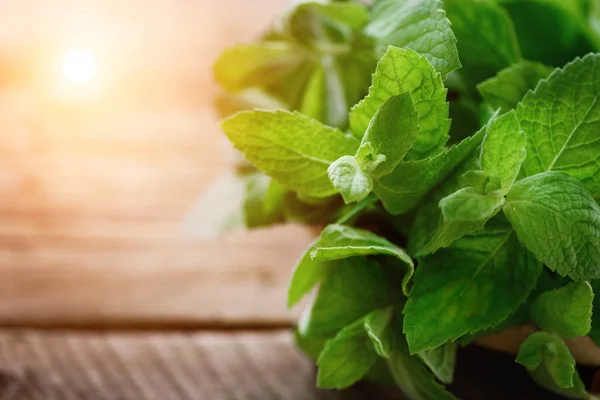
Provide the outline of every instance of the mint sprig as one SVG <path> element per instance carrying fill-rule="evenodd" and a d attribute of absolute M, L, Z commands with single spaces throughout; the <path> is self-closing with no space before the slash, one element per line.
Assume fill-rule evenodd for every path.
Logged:
<path fill-rule="evenodd" d="M 288 110 L 254 109 L 248 103 L 222 123 L 226 136 L 253 166 L 244 171 L 256 178 L 244 213 L 257 216 L 255 226 L 291 220 L 318 224 L 324 229 L 297 263 L 288 292 L 288 306 L 293 306 L 310 293 L 316 292 L 296 332 L 297 342 L 318 362 L 318 386 L 341 389 L 361 380 L 393 381 L 411 400 L 455 398 L 443 385 L 453 382 L 457 347 L 515 325 L 528 324 L 539 329 L 522 344 L 517 360 L 541 386 L 570 398 L 588 398 L 565 339 L 587 336 L 600 343 L 600 272 L 600 58 L 596 10 L 583 1 L 527 0 L 380 0 L 370 7 L 355 1 L 300 2 L 288 10 L 264 39 L 226 52 L 216 65 L 216 76 L 223 89 L 236 96 L 259 90 Z"/>

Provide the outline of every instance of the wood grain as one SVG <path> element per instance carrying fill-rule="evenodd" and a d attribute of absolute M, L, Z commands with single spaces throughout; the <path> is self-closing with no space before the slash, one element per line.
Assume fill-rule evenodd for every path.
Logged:
<path fill-rule="evenodd" d="M 228 148 L 210 104 L 215 89 L 209 68 L 222 48 L 256 37 L 279 11 L 285 0 L 221 1 L 217 0 L 149 2 L 139 0 L 113 1 L 29 0 L 12 4 L 0 2 L 0 208 L 0 324 L 37 326 L 212 325 L 288 325 L 298 316 L 285 310 L 285 290 L 294 262 L 311 238 L 311 233 L 296 226 L 246 234 L 239 232 L 222 239 L 198 240 L 185 235 L 184 222 L 198 196 L 220 172 L 230 167 Z M 89 44 L 99 57 L 99 77 L 106 87 L 96 96 L 75 99 L 55 90 L 62 84 L 59 76 L 38 68 L 52 66 L 66 48 Z"/>
<path fill-rule="evenodd" d="M 342 392 L 316 390 L 313 364 L 294 349 L 287 332 L 219 334 L 215 333 L 181 334 L 141 334 L 55 333 L 28 331 L 0 332 L 0 400 L 245 400 L 356 400 L 374 397 L 384 400 L 400 399 L 398 394 L 390 394 L 374 388 L 358 387 Z"/>

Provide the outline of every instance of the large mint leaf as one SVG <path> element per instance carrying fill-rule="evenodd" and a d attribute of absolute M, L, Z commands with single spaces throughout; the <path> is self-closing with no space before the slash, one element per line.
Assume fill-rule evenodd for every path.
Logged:
<path fill-rule="evenodd" d="M 408 284 L 414 272 L 414 265 L 412 259 L 404 250 L 388 241 L 388 240 L 369 231 L 339 224 L 333 224 L 326 227 L 321 234 L 307 250 L 295 268 L 288 294 L 288 307 L 293 306 L 327 275 L 330 266 L 329 262 L 354 257 L 362 257 L 372 255 L 385 255 L 397 258 L 405 272 L 402 282 L 402 287 L 405 293 L 408 294 Z"/>
<path fill-rule="evenodd" d="M 523 60 L 504 69 L 495 76 L 488 79 L 477 85 L 477 89 L 487 103 L 495 109 L 500 109 L 503 113 L 516 107 L 519 102 L 523 99 L 529 90 L 534 90 L 540 80 L 545 78 L 552 72 L 551 68 L 539 63 L 527 61 Z"/>
<path fill-rule="evenodd" d="M 385 46 L 391 45 L 402 48 L 408 48 L 425 56 L 437 71 L 445 78 L 447 74 L 461 66 L 456 46 L 456 39 L 452 31 L 450 22 L 446 17 L 440 0 L 382 0 L 377 2 L 373 9 L 370 23 L 365 29 L 366 34 L 375 39 L 378 44 Z"/>
<path fill-rule="evenodd" d="M 410 354 L 405 337 L 402 333 L 402 315 L 398 311 L 394 317 L 392 327 L 395 339 L 393 347 L 394 351 L 388 360 L 388 364 L 393 377 L 397 385 L 409 399 L 420 400 L 457 400 L 454 396 L 444 389 L 436 380 L 434 375 L 428 370 L 419 356 Z"/>
<path fill-rule="evenodd" d="M 327 170 L 330 164 L 344 155 L 353 155 L 360 145 L 357 139 L 338 130 L 324 125 L 296 112 L 278 111 L 262 111 L 258 110 L 238 113 L 222 122 L 223 129 L 230 140 L 256 168 L 264 172 L 288 188 L 310 197 L 323 198 L 338 193 L 328 178 Z"/>
<path fill-rule="evenodd" d="M 374 191 L 381 200 L 388 212 L 394 215 L 400 215 L 410 210 L 418 205 L 426 194 L 435 186 L 445 179 L 452 171 L 459 164 L 480 145 L 485 133 L 484 129 L 478 133 L 464 140 L 459 144 L 450 148 L 435 156 L 419 160 L 406 161 L 401 163 L 388 175 L 382 177 L 375 182 Z"/>
<path fill-rule="evenodd" d="M 410 93 L 415 107 L 419 115 L 420 130 L 416 143 L 409 153 L 408 158 L 423 158 L 441 150 L 448 139 L 448 134 L 450 123 L 448 116 L 448 104 L 445 99 L 447 91 L 444 87 L 440 74 L 436 72 L 426 58 L 408 49 L 402 49 L 390 46 L 381 59 L 373 76 L 373 82 L 367 97 L 352 108 L 349 119 L 351 129 L 358 137 L 362 138 L 368 127 L 371 120 L 381 105 L 392 96 L 399 95 L 406 92 Z"/>
<path fill-rule="evenodd" d="M 466 80 L 475 84 L 496 74 L 496 72 L 505 68 L 516 62 L 520 59 L 520 53 L 513 25 L 508 15 L 502 8 L 491 1 L 469 0 L 445 0 L 445 6 L 448 17 L 452 23 L 452 28 L 458 40 L 458 48 L 463 68 L 460 72 Z"/>
<path fill-rule="evenodd" d="M 553 271 L 576 280 L 586 280 L 600 278 L 600 207 L 580 182 L 565 173 L 557 172 L 549 172 L 540 174 L 518 181 L 508 193 L 504 212 L 511 222 L 520 240 L 536 257 Z"/>
<path fill-rule="evenodd" d="M 562 339 L 552 334 L 545 332 L 536 332 L 528 337 L 521 345 L 516 362 L 526 367 L 532 376 L 539 384 L 556 393 L 561 394 L 569 398 L 584 399 L 589 399 L 589 396 L 586 392 L 585 387 L 576 369 L 576 364 L 567 346 Z"/>
<path fill-rule="evenodd" d="M 482 147 L 480 159 L 482 170 L 490 174 L 490 176 L 499 178 L 501 185 L 500 191 L 503 195 L 508 191 L 516 179 L 523 163 L 526 157 L 526 140 L 521 128 L 515 112 L 511 111 L 498 118 L 488 129 Z"/>
<path fill-rule="evenodd" d="M 412 354 L 437 347 L 448 341 L 453 341 L 464 335 L 493 327 L 499 324 L 517 310 L 535 286 L 542 269 L 540 263 L 519 242 L 515 234 L 505 221 L 494 219 L 485 230 L 458 240 L 452 246 L 422 260 L 415 274 L 410 296 L 405 308 L 404 330 Z"/>
<path fill-rule="evenodd" d="M 544 330 L 554 333 L 563 338 L 572 338 L 586 336 L 590 331 L 594 293 L 590 284 L 584 281 L 572 283 L 566 286 L 546 292 L 537 297 L 531 306 L 531 316 L 534 322 Z"/>
<path fill-rule="evenodd" d="M 388 268 L 384 268 L 374 260 L 360 257 L 355 257 L 334 261 L 329 268 L 329 272 L 320 286 L 316 299 L 309 310 L 303 325 L 302 332 L 307 335 L 316 336 L 329 336 L 345 326 L 365 316 L 374 310 L 387 307 L 398 303 L 402 295 L 400 289 L 401 285 L 400 278 L 396 283 L 396 274 Z"/>
<path fill-rule="evenodd" d="M 318 358 L 317 365 L 319 367 L 317 379 L 317 386 L 320 388 L 337 389 L 343 389 L 350 386 L 363 378 L 376 362 L 378 357 L 368 336 L 363 327 L 363 321 L 361 320 L 344 328 L 333 338 L 327 341 L 322 352 Z"/>
<path fill-rule="evenodd" d="M 556 70 L 545 80 L 540 83 L 534 92 L 530 92 L 517 107 L 517 113 L 522 127 L 527 137 L 527 158 L 523 166 L 524 172 L 529 176 L 548 171 L 564 171 L 583 182 L 584 186 L 594 195 L 600 195 L 600 136 L 598 132 L 600 128 L 600 55 L 594 54 L 572 62 L 560 70 Z"/>

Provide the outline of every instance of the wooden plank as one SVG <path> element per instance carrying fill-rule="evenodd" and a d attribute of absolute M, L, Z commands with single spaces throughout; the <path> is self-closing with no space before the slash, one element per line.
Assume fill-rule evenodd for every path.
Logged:
<path fill-rule="evenodd" d="M 24 0 L 10 6 L 0 1 L 0 60 L 2 67 L 0 83 L 0 309 L 0 324 L 45 326 L 252 325 L 290 325 L 298 315 L 285 309 L 285 292 L 293 264 L 312 236 L 309 231 L 294 227 L 250 234 L 237 233 L 224 239 L 194 240 L 184 234 L 183 224 L 197 197 L 223 169 L 232 167 L 225 138 L 220 131 L 210 102 L 215 90 L 210 66 L 223 48 L 257 36 L 280 10 L 285 0 L 188 1 L 178 0 L 163 2 L 101 0 L 71 1 Z M 60 58 L 65 50 L 89 44 L 98 57 L 100 81 L 107 85 L 99 96 L 77 101 L 61 93 Z"/>
<path fill-rule="evenodd" d="M 239 233 L 224 239 L 198 243 L 173 240 L 161 246 L 123 242 L 75 241 L 71 239 L 44 243 L 38 237 L 28 245 L 21 241 L 8 245 L 5 240 L 0 253 L 0 324 L 27 326 L 160 326 L 164 325 L 187 326 L 241 326 L 290 325 L 296 320 L 299 310 L 289 312 L 285 306 L 286 290 L 292 267 L 302 250 L 311 241 L 312 233 L 299 227 L 287 227 L 248 234 Z"/>
<path fill-rule="evenodd" d="M 316 390 L 313 364 L 294 350 L 289 333 L 246 333 L 226 334 L 210 333 L 188 334 L 137 334 L 57 333 L 22 331 L 0 332 L 0 398 L 4 400 L 84 400 L 253 400 L 357 400 L 375 396 L 381 400 L 401 399 L 397 396 L 374 388 L 357 387 L 343 392 Z"/>

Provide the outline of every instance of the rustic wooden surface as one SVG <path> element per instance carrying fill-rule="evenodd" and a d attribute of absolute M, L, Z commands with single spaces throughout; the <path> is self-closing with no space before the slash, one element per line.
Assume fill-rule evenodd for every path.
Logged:
<path fill-rule="evenodd" d="M 142 0 L 28 1 L 0 2 L 0 247 L 0 325 L 159 325 L 163 324 L 228 325 L 279 325 L 291 323 L 298 315 L 285 309 L 285 291 L 292 266 L 312 235 L 297 227 L 247 234 L 239 232 L 222 239 L 200 240 L 187 236 L 182 226 L 197 197 L 221 172 L 229 168 L 226 142 L 220 131 L 210 102 L 215 92 L 210 65 L 224 47 L 251 39 L 264 29 L 286 0 L 215 0 L 147 2 Z M 35 69 L 54 65 L 65 49 L 89 44 L 98 53 L 99 79 L 111 73 L 121 79 L 118 85 L 103 81 L 107 88 L 101 97 L 76 101 L 55 89 L 62 84 L 61 76 Z"/>
<path fill-rule="evenodd" d="M 360 400 L 374 395 L 381 400 L 400 398 L 373 388 L 358 387 L 342 392 L 315 390 L 315 372 L 312 363 L 299 354 L 293 347 L 288 332 L 222 334 L 216 333 L 182 334 L 65 333 L 25 331 L 1 331 L 0 336 L 0 399 L 5 400 L 277 400 Z"/>

